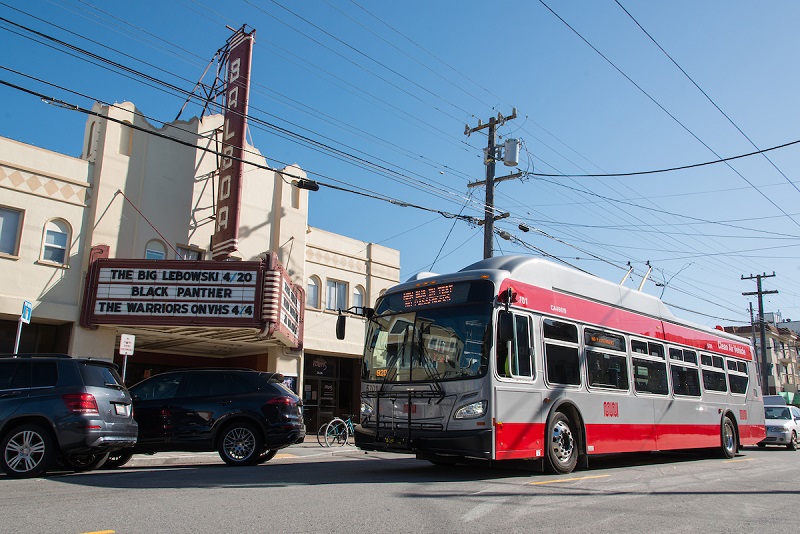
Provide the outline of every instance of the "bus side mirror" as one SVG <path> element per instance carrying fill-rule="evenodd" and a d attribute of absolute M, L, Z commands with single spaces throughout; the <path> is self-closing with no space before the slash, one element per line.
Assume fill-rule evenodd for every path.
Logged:
<path fill-rule="evenodd" d="M 341 314 L 337 317 L 336 328 L 336 335 L 337 339 L 342 340 L 345 338 L 345 326 L 346 316 Z"/>
<path fill-rule="evenodd" d="M 512 340 L 514 336 L 513 317 L 512 312 L 502 311 L 498 315 L 498 343 L 505 343 Z"/>

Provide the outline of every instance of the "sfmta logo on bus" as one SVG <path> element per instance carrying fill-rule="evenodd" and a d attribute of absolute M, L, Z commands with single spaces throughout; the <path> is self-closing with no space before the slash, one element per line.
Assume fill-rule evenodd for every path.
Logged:
<path fill-rule="evenodd" d="M 618 402 L 604 402 L 604 417 L 619 417 L 619 409 Z"/>

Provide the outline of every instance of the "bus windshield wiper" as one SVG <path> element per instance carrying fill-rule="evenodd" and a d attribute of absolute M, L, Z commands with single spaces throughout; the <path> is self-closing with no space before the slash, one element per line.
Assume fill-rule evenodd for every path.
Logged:
<path fill-rule="evenodd" d="M 441 375 L 438 371 L 436 364 L 429 356 L 423 340 L 423 327 L 416 328 L 416 321 L 415 324 L 415 331 L 419 331 L 418 342 L 418 351 L 420 363 L 420 366 L 425 369 L 433 387 L 440 397 L 444 399 L 445 393 L 441 385 Z"/>

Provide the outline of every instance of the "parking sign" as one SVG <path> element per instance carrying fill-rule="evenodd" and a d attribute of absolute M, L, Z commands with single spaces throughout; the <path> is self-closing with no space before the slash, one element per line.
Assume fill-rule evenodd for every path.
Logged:
<path fill-rule="evenodd" d="M 135 336 L 127 334 L 121 334 L 120 339 L 120 346 L 119 351 L 120 355 L 129 356 L 134 354 Z"/>

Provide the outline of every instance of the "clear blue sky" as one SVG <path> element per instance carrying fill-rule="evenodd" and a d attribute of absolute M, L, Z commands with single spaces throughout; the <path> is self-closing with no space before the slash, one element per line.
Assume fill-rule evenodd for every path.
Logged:
<path fill-rule="evenodd" d="M 257 30 L 250 115 L 341 151 L 338 156 L 260 125 L 251 125 L 252 140 L 274 167 L 296 163 L 321 182 L 374 193 L 443 212 L 482 217 L 483 188 L 467 189 L 467 182 L 484 179 L 485 133 L 464 136 L 464 127 L 517 108 L 519 117 L 498 130 L 502 137 L 523 140 L 520 170 L 555 175 L 629 173 L 690 165 L 743 154 L 764 149 L 800 139 L 800 105 L 797 98 L 800 6 L 797 2 L 687 1 L 515 1 L 369 2 L 365 0 L 271 1 L 162 0 L 158 2 L 1 0 L 0 16 L 189 91 L 231 31 L 244 23 Z M 644 290 L 679 308 L 675 314 L 707 325 L 747 323 L 755 281 L 742 281 L 740 276 L 776 272 L 763 286 L 780 294 L 766 296 L 766 312 L 780 311 L 785 319 L 800 319 L 800 208 L 799 145 L 793 145 L 766 154 L 687 170 L 622 177 L 529 177 L 497 185 L 496 206 L 512 215 L 496 225 L 519 240 L 496 240 L 496 254 L 547 253 L 604 278 L 621 281 L 628 261 L 636 268 L 628 286 L 639 286 L 648 259 L 655 269 Z M 482 228 L 434 213 L 324 188 L 311 195 L 310 225 L 401 250 L 402 280 L 418 271 L 455 271 L 482 258 Z M 127 75 L 0 20 L 1 79 L 89 108 L 94 100 L 135 103 L 153 122 L 174 120 L 186 98 L 132 73 Z M 79 155 L 86 117 L 0 85 L 0 135 L 71 155 Z M 190 104 L 183 118 L 197 114 L 200 108 Z M 498 164 L 497 176 L 515 171 Z M 532 228 L 527 234 L 517 229 L 520 222 Z"/>

